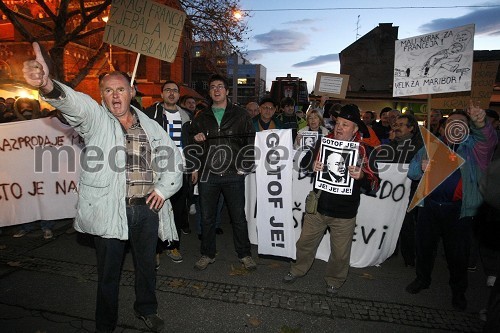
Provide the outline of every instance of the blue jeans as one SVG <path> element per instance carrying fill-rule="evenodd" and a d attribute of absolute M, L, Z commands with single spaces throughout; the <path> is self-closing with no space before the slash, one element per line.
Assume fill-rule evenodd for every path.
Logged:
<path fill-rule="evenodd" d="M 223 176 L 210 174 L 206 182 L 200 182 L 199 189 L 200 206 L 202 215 L 202 231 L 201 254 L 215 259 L 216 249 L 216 223 L 217 207 L 220 193 L 223 194 L 225 203 L 232 223 L 233 231 L 233 240 L 235 248 L 239 258 L 251 256 L 250 245 L 247 223 L 245 213 L 245 189 L 244 176 L 238 175 L 227 175 Z"/>
<path fill-rule="evenodd" d="M 129 240 L 135 271 L 135 292 L 136 298 L 133 309 L 140 315 L 148 315 L 157 313 L 156 282 L 155 262 L 156 244 L 158 237 L 158 215 L 149 209 L 147 205 L 140 205 L 136 206 L 127 206 L 126 210 L 129 232 Z M 116 326 L 118 317 L 118 300 L 121 271 L 125 250 L 126 242 L 119 239 L 95 237 L 94 241 L 96 249 L 98 277 L 98 285 L 96 303 L 96 330 L 114 330 Z"/>
<path fill-rule="evenodd" d="M 40 220 L 35 222 L 27 223 L 21 225 L 21 229 L 27 232 L 30 232 L 34 230 L 37 223 L 38 223 L 39 221 L 41 230 L 45 230 L 49 229 L 50 231 L 53 227 L 54 223 L 54 221 L 50 220 Z"/>

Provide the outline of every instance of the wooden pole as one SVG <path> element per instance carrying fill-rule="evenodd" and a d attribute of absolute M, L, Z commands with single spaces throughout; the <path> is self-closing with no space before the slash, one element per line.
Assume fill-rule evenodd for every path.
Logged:
<path fill-rule="evenodd" d="M 140 59 L 140 55 L 142 54 L 138 53 L 136 59 L 135 65 L 133 71 L 130 84 L 132 85 L 130 86 L 133 86 L 133 82 L 134 82 L 138 66 L 139 61 Z"/>

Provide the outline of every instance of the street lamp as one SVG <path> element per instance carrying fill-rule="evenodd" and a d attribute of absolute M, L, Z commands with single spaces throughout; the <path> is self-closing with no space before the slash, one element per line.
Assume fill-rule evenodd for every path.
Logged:
<path fill-rule="evenodd" d="M 242 18 L 242 14 L 241 11 L 237 10 L 234 10 L 233 15 L 233 16 L 236 20 L 240 20 Z"/>

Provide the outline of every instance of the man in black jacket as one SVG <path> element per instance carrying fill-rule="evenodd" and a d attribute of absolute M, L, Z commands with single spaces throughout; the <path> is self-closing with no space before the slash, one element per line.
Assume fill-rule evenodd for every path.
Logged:
<path fill-rule="evenodd" d="M 155 103 L 145 110 L 146 115 L 157 122 L 167 133 L 182 153 L 183 148 L 187 142 L 187 129 L 191 120 L 191 115 L 183 109 L 177 105 L 180 95 L 179 87 L 176 82 L 168 80 L 162 85 L 161 96 L 163 101 Z M 187 197 L 191 181 L 190 174 L 186 173 L 183 176 L 183 184 L 180 190 L 170 198 L 174 215 L 175 224 L 178 234 L 190 234 L 187 206 Z M 158 239 L 156 262 L 156 269 L 158 269 L 160 264 L 160 255 L 165 248 L 167 256 L 175 263 L 179 263 L 184 260 L 180 252 L 180 241 L 174 241 L 165 244 Z"/>
<path fill-rule="evenodd" d="M 215 262 L 216 246 L 216 233 L 215 218 L 219 196 L 222 192 L 232 223 L 235 248 L 239 259 L 246 269 L 251 270 L 256 269 L 256 264 L 251 256 L 250 244 L 245 213 L 245 174 L 252 167 L 255 132 L 251 119 L 246 110 L 231 103 L 227 100 L 228 84 L 225 78 L 219 75 L 213 75 L 209 81 L 209 92 L 212 102 L 211 106 L 201 112 L 195 117 L 189 130 L 190 138 L 196 145 L 190 152 L 186 152 L 186 158 L 196 157 L 201 163 L 199 167 L 199 190 L 202 219 L 202 232 L 201 257 L 195 264 L 195 269 L 204 270 L 210 264 Z"/>

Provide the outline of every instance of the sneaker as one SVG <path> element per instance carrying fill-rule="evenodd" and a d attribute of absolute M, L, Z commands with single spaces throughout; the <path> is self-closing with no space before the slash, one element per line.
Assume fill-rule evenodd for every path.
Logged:
<path fill-rule="evenodd" d="M 160 255 L 158 252 L 155 257 L 155 270 L 157 271 L 160 267 Z"/>
<path fill-rule="evenodd" d="M 196 212 L 196 208 L 195 204 L 191 204 L 190 206 L 189 213 L 191 215 L 195 215 L 197 211 Z"/>
<path fill-rule="evenodd" d="M 283 281 L 285 283 L 292 283 L 296 281 L 298 277 L 294 275 L 290 272 L 289 272 L 284 276 Z"/>
<path fill-rule="evenodd" d="M 191 234 L 192 231 L 191 230 L 189 226 L 182 228 L 181 229 L 182 233 L 186 235 Z"/>
<path fill-rule="evenodd" d="M 203 270 L 207 268 L 208 265 L 213 263 L 215 262 L 215 258 L 211 258 L 207 256 L 203 255 L 195 264 L 195 268 L 199 270 Z"/>
<path fill-rule="evenodd" d="M 43 231 L 43 238 L 47 240 L 53 238 L 53 233 L 50 229 L 46 229 L 44 230 Z"/>
<path fill-rule="evenodd" d="M 247 256 L 238 260 L 244 265 L 245 269 L 250 270 L 256 270 L 257 266 L 254 260 L 249 256 Z"/>
<path fill-rule="evenodd" d="M 329 285 L 326 288 L 326 294 L 330 296 L 335 297 L 338 295 L 338 291 L 339 289 L 333 286 Z"/>
<path fill-rule="evenodd" d="M 20 229 L 18 232 L 13 235 L 13 238 L 19 238 L 24 236 L 29 232 L 24 230 L 25 229 Z"/>
<path fill-rule="evenodd" d="M 145 315 L 141 315 L 136 312 L 135 314 L 137 318 L 143 320 L 147 327 L 153 332 L 161 332 L 164 327 L 164 320 L 156 314 Z"/>
<path fill-rule="evenodd" d="M 484 322 L 488 321 L 487 320 L 487 309 L 481 309 L 479 312 L 479 319 Z"/>
<path fill-rule="evenodd" d="M 171 250 L 166 250 L 166 252 L 167 256 L 171 258 L 171 260 L 175 263 L 181 263 L 183 260 L 183 258 L 181 254 L 177 248 L 175 248 Z"/>
<path fill-rule="evenodd" d="M 470 272 L 476 272 L 477 270 L 477 266 L 470 266 L 466 269 Z"/>
<path fill-rule="evenodd" d="M 489 287 L 493 287 L 495 284 L 496 280 L 496 276 L 488 276 L 486 282 L 486 286 Z"/>
<path fill-rule="evenodd" d="M 424 284 L 424 283 L 417 279 L 416 279 L 406 287 L 406 291 L 411 294 L 416 294 L 420 292 L 421 290 L 430 288 L 429 287 L 429 285 Z"/>

